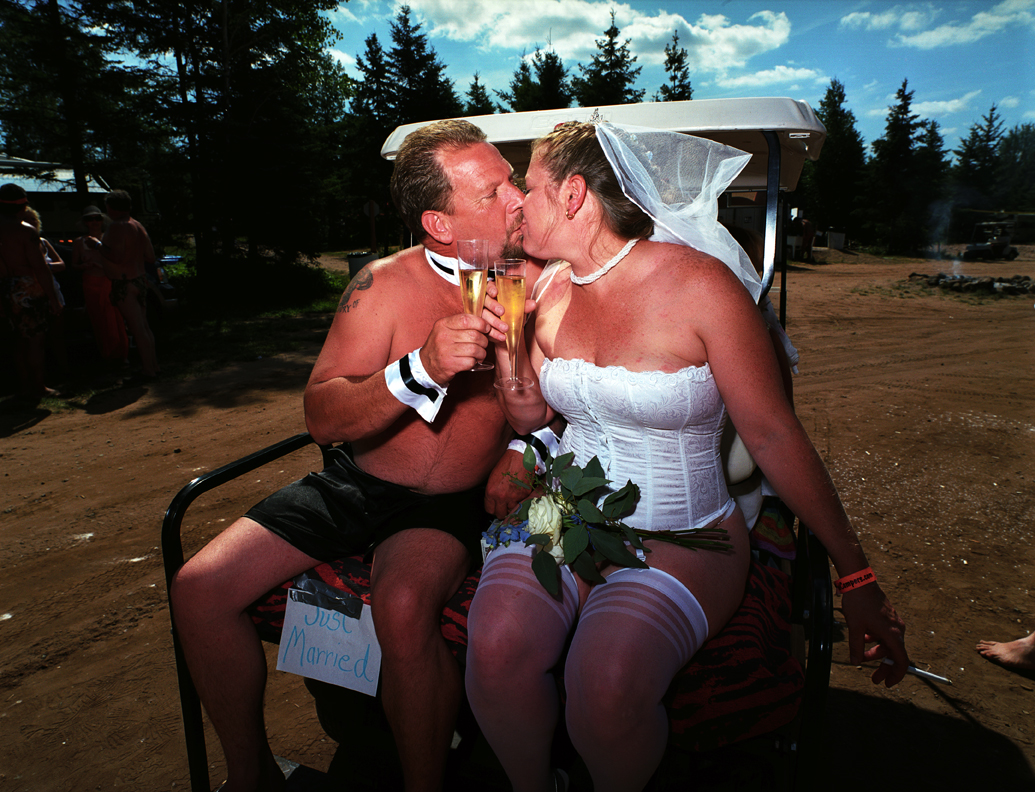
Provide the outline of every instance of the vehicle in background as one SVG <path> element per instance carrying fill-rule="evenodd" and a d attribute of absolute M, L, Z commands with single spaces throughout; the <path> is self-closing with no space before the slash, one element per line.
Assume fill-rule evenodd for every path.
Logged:
<path fill-rule="evenodd" d="M 990 260 L 1003 259 L 1012 262 L 1019 254 L 1018 249 L 1010 244 L 1014 228 L 1014 222 L 1009 219 L 981 222 L 975 224 L 971 242 L 962 255 L 963 260 Z"/>

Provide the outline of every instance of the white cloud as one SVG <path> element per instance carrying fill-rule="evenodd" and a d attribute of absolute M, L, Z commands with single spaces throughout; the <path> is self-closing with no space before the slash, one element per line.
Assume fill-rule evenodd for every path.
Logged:
<path fill-rule="evenodd" d="M 955 21 L 913 34 L 900 33 L 890 42 L 896 45 L 926 50 L 946 46 L 970 44 L 997 33 L 1019 27 L 1035 27 L 1035 0 L 1006 0 L 985 11 L 980 11 L 967 20 L 960 22 Z"/>
<path fill-rule="evenodd" d="M 789 83 L 800 80 L 820 84 L 829 82 L 829 77 L 812 69 L 802 68 L 794 68 L 782 65 L 773 69 L 760 71 L 735 77 L 726 77 L 715 81 L 725 88 L 749 89 L 756 89 L 776 84 Z"/>
<path fill-rule="evenodd" d="M 704 14 L 692 23 L 680 15 L 661 10 L 649 15 L 628 5 L 600 0 L 530 0 L 502 3 L 497 0 L 410 0 L 414 15 L 422 20 L 429 36 L 441 36 L 457 41 L 470 42 L 483 51 L 503 49 L 532 51 L 537 46 L 553 48 L 566 63 L 586 62 L 597 52 L 596 43 L 610 23 L 610 13 L 613 9 L 622 41 L 629 40 L 638 65 L 659 64 L 664 61 L 664 47 L 671 41 L 673 30 L 678 32 L 681 47 L 687 49 L 689 66 L 694 70 L 724 73 L 729 69 L 743 68 L 752 57 L 784 45 L 789 41 L 791 25 L 785 13 L 762 11 L 752 15 L 746 24 L 732 24 L 725 16 Z"/>
<path fill-rule="evenodd" d="M 923 117 L 949 114 L 969 110 L 971 101 L 981 94 L 981 89 L 969 92 L 960 98 L 943 101 L 932 101 L 913 103 L 911 107 L 913 112 Z"/>
<path fill-rule="evenodd" d="M 997 105 L 1000 108 L 1012 109 L 1018 107 L 1020 104 L 1020 99 L 1013 96 L 1007 96 L 1000 100 Z"/>
<path fill-rule="evenodd" d="M 839 20 L 842 28 L 876 31 L 896 31 L 888 43 L 893 46 L 908 47 L 926 50 L 947 46 L 973 43 L 991 35 L 1018 27 L 1035 27 L 1035 0 L 1004 0 L 990 8 L 976 12 L 968 19 L 956 20 L 934 27 L 935 21 L 948 12 L 933 5 L 898 5 L 878 12 L 853 12 Z"/>
<path fill-rule="evenodd" d="M 886 30 L 896 28 L 903 30 L 921 30 L 932 23 L 940 13 L 931 6 L 924 8 L 896 6 L 878 13 L 864 12 L 854 12 L 847 15 L 840 20 L 840 26 L 845 28 L 869 30 Z"/>
<path fill-rule="evenodd" d="M 327 50 L 327 54 L 347 69 L 351 68 L 355 66 L 355 58 L 352 56 L 338 49 L 332 48 Z"/>
<path fill-rule="evenodd" d="M 1023 114 L 1022 118 L 1028 118 L 1035 119 L 1035 110 L 1031 111 L 1027 111 Z"/>

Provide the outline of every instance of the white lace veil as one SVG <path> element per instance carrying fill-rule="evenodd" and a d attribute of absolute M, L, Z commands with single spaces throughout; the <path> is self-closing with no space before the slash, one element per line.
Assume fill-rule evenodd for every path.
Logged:
<path fill-rule="evenodd" d="M 617 176 L 625 195 L 654 220 L 655 232 L 651 240 L 689 246 L 723 261 L 747 288 L 756 303 L 763 288 L 749 257 L 717 219 L 717 199 L 752 158 L 750 154 L 713 141 L 684 134 L 642 127 L 601 123 L 596 128 L 598 141 Z"/>

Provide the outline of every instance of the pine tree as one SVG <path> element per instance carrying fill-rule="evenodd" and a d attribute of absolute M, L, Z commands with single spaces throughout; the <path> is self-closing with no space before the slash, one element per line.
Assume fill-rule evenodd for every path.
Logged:
<path fill-rule="evenodd" d="M 817 115 L 826 128 L 827 134 L 819 161 L 807 164 L 811 194 L 807 202 L 807 212 L 817 229 L 828 229 L 843 232 L 852 238 L 856 229 L 852 216 L 860 190 L 865 162 L 865 150 L 861 136 L 857 129 L 854 113 L 846 107 L 845 87 L 839 80 L 833 79 L 819 105 Z"/>
<path fill-rule="evenodd" d="M 510 91 L 495 92 L 515 112 L 536 110 L 566 108 L 570 106 L 573 96 L 562 59 L 554 52 L 537 48 L 530 61 L 523 53 L 510 84 Z"/>
<path fill-rule="evenodd" d="M 655 96 L 655 101 L 678 101 L 691 100 L 693 92 L 691 85 L 687 63 L 688 55 L 687 51 L 679 46 L 678 31 L 674 31 L 671 43 L 665 46 L 665 57 L 664 67 L 668 77 L 668 82 L 660 87 L 659 94 Z"/>
<path fill-rule="evenodd" d="M 223 262 L 238 256 L 243 236 L 253 261 L 269 249 L 293 259 L 300 251 L 310 252 L 321 242 L 315 226 L 334 184 L 328 176 L 340 169 L 340 128 L 351 83 L 326 51 L 333 32 L 326 14 L 336 0 L 266 0 L 262 3 L 214 3 L 209 0 L 122 0 L 77 0 L 84 11 L 84 23 L 103 31 L 116 45 L 148 62 L 151 71 L 176 85 L 162 105 L 175 140 L 187 162 L 161 182 L 179 180 L 190 196 L 200 273 L 215 259 L 211 229 L 218 226 Z M 282 223 L 282 206 L 269 196 L 290 195 L 301 223 Z"/>
<path fill-rule="evenodd" d="M 993 194 L 996 208 L 1005 212 L 1035 211 L 1035 124 L 1027 123 L 1015 127 L 1005 134 L 998 147 L 996 167 L 996 184 Z"/>
<path fill-rule="evenodd" d="M 954 152 L 957 157 L 953 172 L 956 199 L 961 205 L 977 209 L 992 209 L 992 198 L 996 187 L 998 150 L 1003 137 L 1003 122 L 997 114 L 997 107 L 993 103 L 988 114 L 982 117 L 982 122 L 971 126 L 968 136 Z"/>
<path fill-rule="evenodd" d="M 497 96 L 509 105 L 511 111 L 517 112 L 540 109 L 536 107 L 535 87 L 532 76 L 531 66 L 524 52 L 523 52 L 510 83 L 508 91 L 496 91 Z"/>
<path fill-rule="evenodd" d="M 372 33 L 366 38 L 364 54 L 356 57 L 356 65 L 362 76 L 357 86 L 351 105 L 352 112 L 366 116 L 378 122 L 379 126 L 387 131 L 392 127 L 393 119 L 392 81 L 390 77 L 388 59 L 376 34 Z"/>
<path fill-rule="evenodd" d="M 615 22 L 615 12 L 611 10 L 611 24 L 604 34 L 604 38 L 596 40 L 598 52 L 592 59 L 589 65 L 578 64 L 582 76 L 573 76 L 571 82 L 575 98 L 579 106 L 587 107 L 616 104 L 634 103 L 642 100 L 645 90 L 636 90 L 632 87 L 643 67 L 633 67 L 637 59 L 629 53 L 630 39 L 619 45 L 618 40 L 620 31 Z"/>
<path fill-rule="evenodd" d="M 388 60 L 390 76 L 394 84 L 390 99 L 395 125 L 460 116 L 464 108 L 455 91 L 453 81 L 445 77 L 445 67 L 421 30 L 422 25 L 412 23 L 410 6 L 403 5 L 391 27 L 392 47 Z"/>
<path fill-rule="evenodd" d="M 917 135 L 922 126 L 918 116 L 912 112 L 913 91 L 908 91 L 908 81 L 904 80 L 896 95 L 896 104 L 889 107 L 884 135 L 873 143 L 873 156 L 867 166 L 865 207 L 861 211 L 865 219 L 865 229 L 871 241 L 891 253 L 912 253 L 920 244 L 923 219 L 916 215 L 912 195 L 916 188 L 916 163 Z"/>
<path fill-rule="evenodd" d="M 533 56 L 533 61 L 532 65 L 535 76 L 537 109 L 558 109 L 570 107 L 574 97 L 568 75 L 568 71 L 559 55 L 553 51 L 543 51 L 537 48 Z"/>
<path fill-rule="evenodd" d="M 466 94 L 467 98 L 465 105 L 464 116 L 472 116 L 492 114 L 498 111 L 496 104 L 492 101 L 484 84 L 480 82 L 479 74 L 476 72 L 473 80 Z"/>
<path fill-rule="evenodd" d="M 939 123 L 934 120 L 925 120 L 920 122 L 914 165 L 915 184 L 911 196 L 911 215 L 920 220 L 920 244 L 948 243 L 951 214 L 951 203 L 947 190 L 948 162 Z"/>

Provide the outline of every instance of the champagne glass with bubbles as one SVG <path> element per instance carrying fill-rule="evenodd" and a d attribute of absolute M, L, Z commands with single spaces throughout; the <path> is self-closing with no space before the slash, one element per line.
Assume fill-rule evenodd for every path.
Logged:
<path fill-rule="evenodd" d="M 497 380 L 494 384 L 499 389 L 511 391 L 521 390 L 531 387 L 533 383 L 531 379 L 517 376 L 517 365 L 518 351 L 523 341 L 523 334 L 525 319 L 524 309 L 526 297 L 526 289 L 525 280 L 527 263 L 526 259 L 498 259 L 494 261 L 495 282 L 498 292 L 497 299 L 504 309 L 503 319 L 508 325 L 506 341 L 511 367 L 511 374 L 509 378 Z"/>
<path fill-rule="evenodd" d="M 484 239 L 457 240 L 458 275 L 464 312 L 479 317 L 482 312 L 485 298 L 490 254 L 488 241 Z M 493 363 L 482 361 L 475 364 L 469 371 L 485 371 L 494 369 Z"/>

